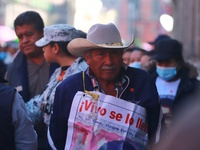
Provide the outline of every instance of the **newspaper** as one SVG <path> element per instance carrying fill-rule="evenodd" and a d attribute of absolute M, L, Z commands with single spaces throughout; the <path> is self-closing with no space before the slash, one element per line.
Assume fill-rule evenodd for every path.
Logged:
<path fill-rule="evenodd" d="M 98 150 L 102 146 L 107 143 L 113 141 L 127 141 L 132 144 L 135 150 L 141 150 L 145 148 L 148 142 L 148 128 L 146 118 L 146 109 L 140 106 L 115 97 L 98 92 L 92 92 L 98 95 L 98 99 L 96 100 L 89 94 L 82 92 L 78 91 L 74 97 L 69 117 L 68 124 L 68 129 L 65 150 Z"/>

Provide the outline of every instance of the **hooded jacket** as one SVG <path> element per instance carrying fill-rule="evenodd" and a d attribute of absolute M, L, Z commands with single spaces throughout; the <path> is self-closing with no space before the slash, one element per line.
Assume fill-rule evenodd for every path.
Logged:
<path fill-rule="evenodd" d="M 178 86 L 177 92 L 175 98 L 173 102 L 173 114 L 175 114 L 175 112 L 180 111 L 186 104 L 187 103 L 193 103 L 198 100 L 198 99 L 200 95 L 200 81 L 196 79 L 198 75 L 197 70 L 194 66 L 189 63 L 186 63 L 185 66 L 178 69 L 178 74 L 177 74 L 180 79 L 180 83 Z M 158 74 L 156 73 L 153 74 L 154 81 L 156 81 L 156 79 L 158 76 Z"/>

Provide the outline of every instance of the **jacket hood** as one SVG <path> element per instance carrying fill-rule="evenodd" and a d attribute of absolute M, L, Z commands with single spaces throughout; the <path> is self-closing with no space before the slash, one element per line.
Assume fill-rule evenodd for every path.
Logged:
<path fill-rule="evenodd" d="M 197 69 L 193 64 L 186 62 L 185 65 L 185 67 L 188 72 L 188 74 L 189 78 L 196 79 L 198 77 L 198 73 Z"/>

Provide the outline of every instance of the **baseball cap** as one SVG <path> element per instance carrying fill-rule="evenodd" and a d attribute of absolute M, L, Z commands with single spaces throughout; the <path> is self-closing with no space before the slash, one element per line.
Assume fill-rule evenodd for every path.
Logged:
<path fill-rule="evenodd" d="M 160 41 L 164 39 L 169 39 L 171 38 L 167 35 L 165 34 L 161 34 L 157 36 L 154 41 L 150 42 L 147 43 L 154 45 L 158 43 Z"/>
<path fill-rule="evenodd" d="M 35 45 L 39 47 L 42 47 L 48 44 L 53 41 L 54 42 L 68 42 L 75 38 L 79 37 L 79 35 L 80 33 L 73 27 L 67 24 L 55 24 L 53 25 L 44 27 L 44 36 L 40 39 L 37 41 L 36 41 Z"/>
<path fill-rule="evenodd" d="M 152 59 L 163 61 L 168 60 L 172 58 L 174 58 L 179 61 L 179 60 L 183 60 L 182 53 L 182 45 L 177 40 L 173 39 L 166 39 L 162 40 L 156 44 L 155 49 L 155 54 L 152 58 Z"/>

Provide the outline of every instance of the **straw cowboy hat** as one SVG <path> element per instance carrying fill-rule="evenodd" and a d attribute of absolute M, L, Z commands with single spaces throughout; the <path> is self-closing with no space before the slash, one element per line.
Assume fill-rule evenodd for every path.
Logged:
<path fill-rule="evenodd" d="M 125 45 L 123 45 L 121 37 L 119 32 L 115 25 L 112 23 L 108 23 L 110 24 L 96 24 L 91 27 L 88 32 L 87 35 L 86 39 L 82 38 L 78 38 L 74 39 L 70 42 L 69 43 L 67 47 L 68 50 L 72 55 L 80 57 L 83 57 L 84 52 L 88 50 L 95 49 L 100 49 L 104 48 L 113 49 L 125 49 L 131 45 L 133 44 L 134 40 L 133 38 L 129 45 L 123 46 Z"/>

